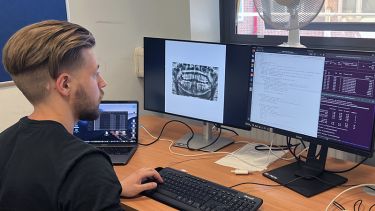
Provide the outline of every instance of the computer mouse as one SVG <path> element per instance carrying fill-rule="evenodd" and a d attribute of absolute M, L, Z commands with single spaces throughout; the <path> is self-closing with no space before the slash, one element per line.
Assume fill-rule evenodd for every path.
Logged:
<path fill-rule="evenodd" d="M 161 183 L 154 178 L 152 177 L 149 178 L 146 178 L 143 182 L 142 180 L 142 184 L 149 183 L 147 182 L 152 182 Z M 159 167 L 155 168 L 156 171 L 159 172 L 163 169 L 162 167 Z"/>
<path fill-rule="evenodd" d="M 159 181 L 152 177 L 150 178 L 146 178 L 143 182 L 142 180 L 142 184 L 148 183 L 151 182 L 156 182 L 158 185 L 161 184 Z M 157 186 L 155 189 L 147 190 L 142 192 L 141 195 L 148 195 L 153 193 L 157 188 Z M 157 171 L 159 172 L 163 169 L 162 167 L 158 167 L 154 169 Z"/>

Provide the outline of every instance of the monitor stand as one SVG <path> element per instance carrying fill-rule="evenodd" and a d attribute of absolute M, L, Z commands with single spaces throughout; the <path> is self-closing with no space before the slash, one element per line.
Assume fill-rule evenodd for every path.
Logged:
<path fill-rule="evenodd" d="M 219 137 L 217 141 L 213 144 L 207 147 L 203 148 L 202 147 L 206 146 L 212 143 L 216 138 L 216 136 L 213 137 L 212 132 L 213 123 L 204 122 L 203 123 L 203 134 L 194 134 L 194 137 L 190 140 L 189 144 L 189 148 L 194 149 L 199 149 L 203 151 L 212 152 L 216 151 L 234 142 L 233 141 L 232 139 L 223 137 Z M 174 146 L 178 147 L 187 148 L 187 142 L 191 136 L 191 133 L 187 133 L 189 134 L 186 134 L 181 138 L 175 142 Z"/>
<path fill-rule="evenodd" d="M 273 170 L 263 173 L 263 177 L 264 176 L 294 191 L 306 197 L 310 197 L 342 184 L 344 184 L 348 179 L 336 174 L 326 172 L 324 169 L 328 151 L 328 147 L 322 145 L 319 157 L 320 158 L 316 158 L 317 144 L 310 143 L 307 158 L 305 162 L 301 161 L 289 164 Z"/>

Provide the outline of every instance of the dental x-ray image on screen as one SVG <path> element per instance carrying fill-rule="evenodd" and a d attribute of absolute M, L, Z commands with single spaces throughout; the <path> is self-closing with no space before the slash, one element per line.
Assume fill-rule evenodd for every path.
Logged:
<path fill-rule="evenodd" d="M 172 62 L 172 93 L 176 95 L 186 96 L 198 98 L 211 101 L 217 101 L 218 97 L 218 67 L 209 66 L 194 64 L 181 63 L 177 62 Z"/>
<path fill-rule="evenodd" d="M 172 114 L 179 114 L 179 115 L 205 119 L 214 122 L 223 123 L 226 68 L 226 46 L 219 44 L 173 41 L 165 41 L 165 69 L 164 73 L 165 77 L 164 89 L 165 103 L 165 111 Z M 192 109 L 193 105 L 200 109 Z M 177 83 L 177 88 L 173 86 Z"/>

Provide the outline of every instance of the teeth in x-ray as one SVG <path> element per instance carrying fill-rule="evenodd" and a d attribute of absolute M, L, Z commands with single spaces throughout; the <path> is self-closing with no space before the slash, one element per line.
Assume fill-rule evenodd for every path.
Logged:
<path fill-rule="evenodd" d="M 195 71 L 181 71 L 181 78 L 180 80 L 194 81 L 194 80 L 200 83 L 209 83 L 209 78 L 205 75 L 199 73 Z"/>
<path fill-rule="evenodd" d="M 182 78 L 180 79 L 184 80 L 193 81 L 193 80 L 197 81 L 201 83 L 208 83 L 208 80 L 206 76 L 202 76 L 197 74 L 185 74 L 181 76 Z"/>
<path fill-rule="evenodd" d="M 218 76 L 216 71 L 211 67 L 196 65 L 188 65 L 179 63 L 175 63 L 173 70 L 173 78 L 175 86 L 175 93 L 179 95 L 183 95 L 188 96 L 197 97 L 209 100 L 214 100 L 215 94 L 217 94 L 217 84 Z"/>
<path fill-rule="evenodd" d="M 198 83 L 195 81 L 180 81 L 179 84 L 180 85 L 179 88 L 181 89 L 188 94 L 189 94 L 193 96 L 201 96 L 206 94 L 211 91 L 211 88 L 209 84 L 204 84 Z"/>

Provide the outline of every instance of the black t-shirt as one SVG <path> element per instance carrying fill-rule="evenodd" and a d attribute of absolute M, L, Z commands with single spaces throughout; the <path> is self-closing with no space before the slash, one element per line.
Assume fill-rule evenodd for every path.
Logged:
<path fill-rule="evenodd" d="M 121 186 L 116 176 L 108 156 L 104 153 L 85 143 L 71 134 L 59 123 L 52 121 L 35 121 L 24 117 L 18 122 L 0 134 L 0 210 L 121 210 L 120 201 Z"/>

